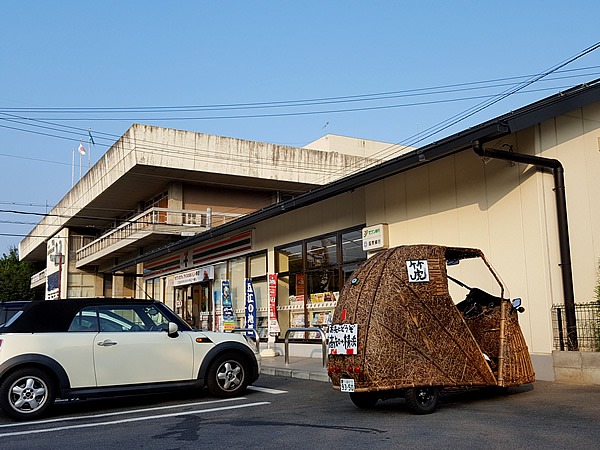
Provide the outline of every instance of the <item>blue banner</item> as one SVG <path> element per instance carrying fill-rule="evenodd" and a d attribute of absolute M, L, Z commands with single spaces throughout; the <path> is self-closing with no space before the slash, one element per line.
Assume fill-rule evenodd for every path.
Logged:
<path fill-rule="evenodd" d="M 58 289 L 59 285 L 59 272 L 57 271 L 47 276 L 47 291 L 49 292 L 55 289 Z"/>
<path fill-rule="evenodd" d="M 255 296 L 253 287 L 252 280 L 246 278 L 246 328 L 257 329 L 257 317 Z"/>

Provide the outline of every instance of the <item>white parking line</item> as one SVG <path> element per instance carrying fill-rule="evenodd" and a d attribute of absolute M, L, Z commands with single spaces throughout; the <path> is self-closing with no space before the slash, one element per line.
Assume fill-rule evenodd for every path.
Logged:
<path fill-rule="evenodd" d="M 198 402 L 191 403 L 177 404 L 166 406 L 155 407 L 132 410 L 119 411 L 115 412 L 90 415 L 68 417 L 27 422 L 21 422 L 5 424 L 0 425 L 0 428 L 5 428 L 9 427 L 13 428 L 21 426 L 25 426 L 51 423 L 67 421 L 87 419 L 94 419 L 119 415 L 132 414 L 155 411 L 177 408 L 209 404 L 226 402 L 240 400 L 246 400 L 246 397 L 234 397 L 236 398 L 231 398 Z"/>
<path fill-rule="evenodd" d="M 0 433 L 0 437 L 7 437 L 25 435 L 67 430 L 112 425 L 116 425 L 140 421 L 150 420 L 189 415 L 223 411 L 258 406 L 269 405 L 271 402 L 257 402 L 248 404 L 236 405 L 198 410 L 164 414 L 145 417 L 139 417 L 119 420 L 108 422 L 99 422 L 87 424 L 74 425 L 51 428 L 4 433 Z"/>
<path fill-rule="evenodd" d="M 278 390 L 269 388 L 254 386 L 248 386 L 247 390 L 252 390 L 262 392 L 273 394 L 283 394 L 288 392 L 289 391 Z"/>

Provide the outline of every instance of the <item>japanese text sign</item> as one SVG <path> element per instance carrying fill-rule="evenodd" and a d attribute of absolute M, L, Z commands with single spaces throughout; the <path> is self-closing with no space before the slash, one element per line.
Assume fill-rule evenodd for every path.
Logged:
<path fill-rule="evenodd" d="M 358 333 L 358 324 L 338 324 L 329 326 L 328 341 L 328 353 L 333 355 L 340 354 L 351 355 L 357 353 Z"/>

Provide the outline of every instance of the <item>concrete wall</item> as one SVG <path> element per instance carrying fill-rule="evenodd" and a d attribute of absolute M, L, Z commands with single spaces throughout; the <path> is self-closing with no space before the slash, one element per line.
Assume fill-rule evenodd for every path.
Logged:
<path fill-rule="evenodd" d="M 346 167 L 356 166 L 363 158 L 356 155 L 321 151 L 305 148 L 299 148 L 191 132 L 136 124 L 127 132 L 129 141 L 134 143 L 139 163 L 144 164 L 247 177 L 313 184 L 322 184 L 325 178 L 329 178 Z"/>
<path fill-rule="evenodd" d="M 183 209 L 196 210 L 206 210 L 208 206 L 212 208 L 213 213 L 225 213 L 246 214 L 268 206 L 272 203 L 273 197 L 272 192 L 257 191 L 199 186 L 185 185 L 183 195 Z"/>
<path fill-rule="evenodd" d="M 51 236 L 65 224 L 69 217 L 99 198 L 107 189 L 127 179 L 127 175 L 137 167 L 142 167 L 159 172 L 165 169 L 177 169 L 193 172 L 241 177 L 248 183 L 273 182 L 300 183 L 296 188 L 297 192 L 303 192 L 313 185 L 323 184 L 361 167 L 362 157 L 357 155 L 278 145 L 144 125 L 134 124 L 100 159 L 31 232 L 19 245 L 19 257 L 26 260 L 34 252 L 43 256 L 45 252 L 44 238 Z M 135 186 L 128 186 L 126 195 L 133 201 L 146 199 L 136 197 Z M 149 176 L 147 181 L 155 183 L 157 179 Z M 287 184 L 290 191 L 294 191 L 294 184 Z"/>
<path fill-rule="evenodd" d="M 600 353 L 596 352 L 569 352 L 553 351 L 552 355 L 553 357 L 555 381 L 563 383 L 574 384 L 600 385 Z"/>
<path fill-rule="evenodd" d="M 386 160 L 415 149 L 411 147 L 383 142 L 349 137 L 332 134 L 328 134 L 304 146 L 304 148 L 312 149 L 331 152 L 336 152 L 370 158 L 377 160 Z"/>

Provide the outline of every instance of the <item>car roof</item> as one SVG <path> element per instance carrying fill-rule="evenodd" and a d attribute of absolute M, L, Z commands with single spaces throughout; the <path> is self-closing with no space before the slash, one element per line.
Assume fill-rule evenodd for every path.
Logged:
<path fill-rule="evenodd" d="M 79 310 L 85 307 L 92 306 L 111 305 L 115 306 L 124 305 L 147 305 L 158 304 L 159 302 L 152 300 L 113 298 L 79 298 L 73 299 L 22 302 L 23 315 L 9 326 L 0 329 L 5 333 L 61 332 L 67 331 L 74 316 Z"/>
<path fill-rule="evenodd" d="M 5 302 L 0 302 L 0 309 L 16 308 L 21 307 L 30 303 L 29 301 L 3 301 Z"/>

